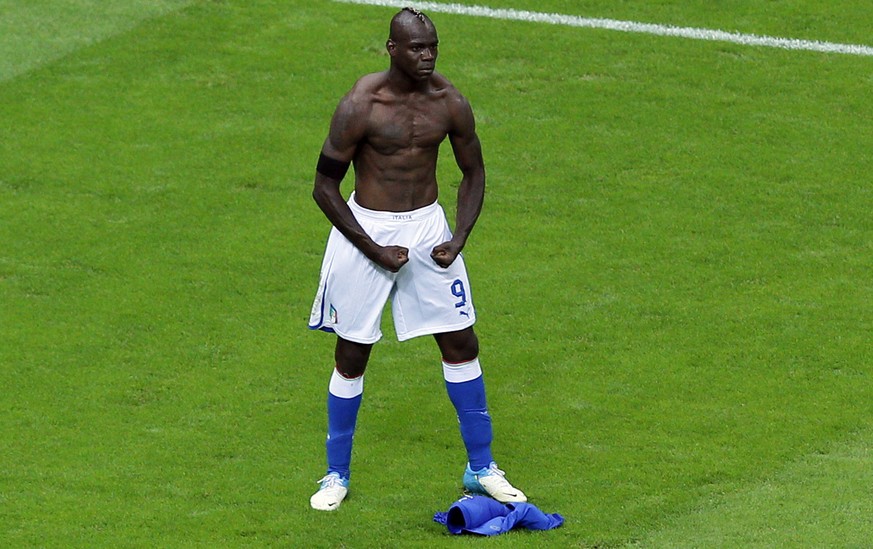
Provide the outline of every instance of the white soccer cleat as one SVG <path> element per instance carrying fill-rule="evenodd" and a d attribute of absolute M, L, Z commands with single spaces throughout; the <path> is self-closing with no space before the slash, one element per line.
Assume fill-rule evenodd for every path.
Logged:
<path fill-rule="evenodd" d="M 313 509 L 324 511 L 332 511 L 338 509 L 348 492 L 349 479 L 341 477 L 338 473 L 333 472 L 328 474 L 318 481 L 321 485 L 319 489 L 310 499 L 310 504 Z"/>
<path fill-rule="evenodd" d="M 512 486 L 505 478 L 505 472 L 497 468 L 496 462 L 491 462 L 490 466 L 473 472 L 468 463 L 463 479 L 464 486 L 470 493 L 487 495 L 502 503 L 520 503 L 528 501 L 525 494 L 520 490 Z"/>

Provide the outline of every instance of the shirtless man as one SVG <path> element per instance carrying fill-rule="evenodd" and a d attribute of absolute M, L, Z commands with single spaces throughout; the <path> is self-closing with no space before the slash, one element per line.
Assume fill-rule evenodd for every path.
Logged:
<path fill-rule="evenodd" d="M 373 344 L 381 338 L 380 324 L 383 307 L 390 298 L 397 336 L 400 341 L 423 335 L 433 335 L 440 350 L 447 391 L 457 413 L 468 460 L 462 483 L 469 492 L 489 495 L 502 502 L 524 502 L 527 497 L 507 481 L 491 455 L 492 427 L 487 408 L 476 334 L 472 327 L 476 320 L 462 251 L 482 208 L 485 183 L 484 163 L 471 107 L 465 97 L 434 69 L 438 46 L 437 31 L 428 16 L 406 7 L 392 18 L 387 48 L 390 58 L 389 70 L 363 76 L 342 99 L 335 111 L 319 159 L 312 197 L 333 225 L 322 265 L 320 283 L 310 319 L 310 329 L 336 333 L 335 364 L 328 390 L 327 472 L 309 503 L 317 510 L 336 510 L 348 493 L 352 442 L 363 391 L 363 378 Z M 436 167 L 440 143 L 448 136 L 461 176 L 454 233 L 450 230 L 438 197 Z M 340 184 L 352 162 L 355 176 L 354 191 L 347 202 L 340 193 Z"/>

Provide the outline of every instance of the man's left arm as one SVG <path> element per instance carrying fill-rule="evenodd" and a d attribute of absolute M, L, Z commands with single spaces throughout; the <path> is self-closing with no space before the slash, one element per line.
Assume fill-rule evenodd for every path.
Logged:
<path fill-rule="evenodd" d="M 475 127 L 475 120 L 469 102 L 462 96 L 450 108 L 453 127 L 449 134 L 450 141 L 457 164 L 462 174 L 462 178 L 458 190 L 456 220 L 452 239 L 435 247 L 431 254 L 435 262 L 442 267 L 449 267 L 462 250 L 480 214 L 484 199 L 485 183 L 485 171 L 481 145 Z"/>

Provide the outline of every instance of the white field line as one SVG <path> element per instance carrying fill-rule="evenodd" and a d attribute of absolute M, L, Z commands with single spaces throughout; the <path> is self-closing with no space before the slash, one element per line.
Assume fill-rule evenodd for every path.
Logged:
<path fill-rule="evenodd" d="M 408 6 L 425 11 L 483 17 L 495 19 L 533 22 L 567 26 L 599 29 L 677 37 L 700 40 L 727 42 L 749 46 L 758 46 L 792 50 L 798 50 L 866 56 L 873 56 L 873 46 L 845 44 L 747 34 L 699 28 L 682 27 L 598 18 L 587 18 L 569 15 L 509 9 L 498 9 L 485 6 L 470 6 L 454 3 L 422 2 L 411 0 L 333 0 L 342 3 L 400 8 Z"/>

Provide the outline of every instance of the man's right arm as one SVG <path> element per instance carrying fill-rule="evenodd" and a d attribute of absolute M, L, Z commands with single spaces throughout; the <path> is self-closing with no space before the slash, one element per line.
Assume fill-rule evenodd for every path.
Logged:
<path fill-rule="evenodd" d="M 322 148 L 314 183 L 313 198 L 330 222 L 357 248 L 367 257 L 378 265 L 392 272 L 397 272 L 408 260 L 408 249 L 396 246 L 381 246 L 374 242 L 358 222 L 340 192 L 340 185 L 347 169 L 354 157 L 358 145 L 363 138 L 367 120 L 366 112 L 362 112 L 352 99 L 352 92 L 342 99 L 332 118 L 329 134 Z"/>

